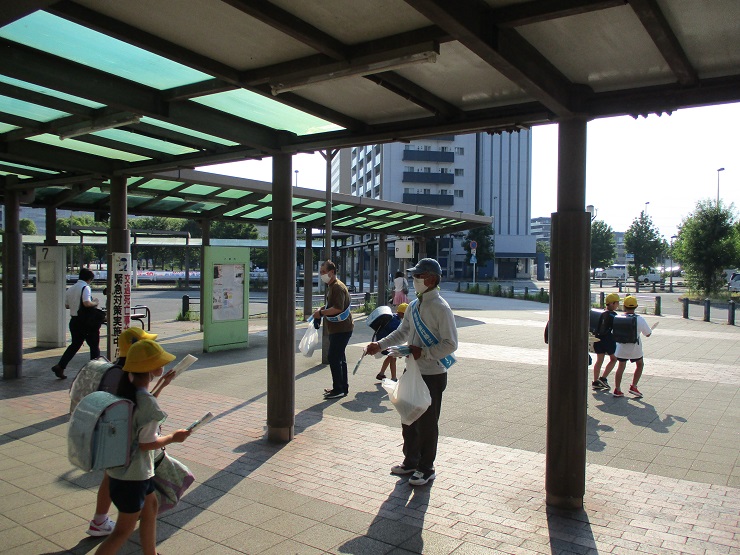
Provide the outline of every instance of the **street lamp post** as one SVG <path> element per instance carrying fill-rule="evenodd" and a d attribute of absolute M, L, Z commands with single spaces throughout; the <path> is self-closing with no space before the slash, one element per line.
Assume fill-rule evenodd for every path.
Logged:
<path fill-rule="evenodd" d="M 717 205 L 719 208 L 720 192 L 720 172 L 724 171 L 726 169 L 723 167 L 717 169 Z"/>
<path fill-rule="evenodd" d="M 674 235 L 672 237 L 671 235 L 670 254 L 670 281 L 669 290 L 672 294 L 673 292 L 673 276 L 674 272 L 673 261 L 672 255 L 673 257 L 673 242 L 677 237 L 678 236 Z"/>
<path fill-rule="evenodd" d="M 298 177 L 299 171 L 297 168 L 295 171 L 295 187 L 298 187 Z"/>
<path fill-rule="evenodd" d="M 644 214 L 647 215 L 647 207 L 650 203 L 649 201 L 647 202 L 645 202 Z"/>

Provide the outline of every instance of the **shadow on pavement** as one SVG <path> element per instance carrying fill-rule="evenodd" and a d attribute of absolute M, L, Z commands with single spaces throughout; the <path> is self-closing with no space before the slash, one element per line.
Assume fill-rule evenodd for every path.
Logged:
<path fill-rule="evenodd" d="M 587 512 L 584 509 L 573 511 L 548 507 L 546 509 L 551 551 L 552 555 L 564 553 L 599 553 L 593 534 Z"/>

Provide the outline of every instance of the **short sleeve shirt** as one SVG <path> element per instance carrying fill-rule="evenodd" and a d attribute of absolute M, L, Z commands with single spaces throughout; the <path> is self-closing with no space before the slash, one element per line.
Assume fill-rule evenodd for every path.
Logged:
<path fill-rule="evenodd" d="M 78 280 L 75 284 L 68 288 L 65 294 L 65 303 L 69 308 L 71 316 L 77 316 L 80 305 L 82 300 L 90 302 L 92 298 L 91 290 L 87 282 L 83 280 Z"/>
<path fill-rule="evenodd" d="M 638 359 L 643 357 L 643 351 L 641 341 L 641 335 L 649 336 L 652 331 L 646 320 L 640 315 L 635 314 L 631 316 L 637 319 L 637 343 L 617 343 L 615 354 L 616 357 L 622 359 Z"/>
<path fill-rule="evenodd" d="M 344 283 L 337 279 L 334 283 L 329 286 L 326 297 L 326 308 L 335 308 L 343 311 L 350 306 L 351 297 Z M 326 320 L 327 330 L 329 334 L 347 332 L 353 332 L 354 326 L 351 312 L 346 320 L 339 322 L 333 322 Z"/>

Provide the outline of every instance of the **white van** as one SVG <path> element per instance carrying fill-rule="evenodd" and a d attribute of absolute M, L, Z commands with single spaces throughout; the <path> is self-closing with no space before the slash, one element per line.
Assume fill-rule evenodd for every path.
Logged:
<path fill-rule="evenodd" d="M 615 264 L 610 267 L 600 271 L 596 273 L 596 278 L 618 279 L 627 280 L 627 269 L 626 265 L 622 264 Z"/>

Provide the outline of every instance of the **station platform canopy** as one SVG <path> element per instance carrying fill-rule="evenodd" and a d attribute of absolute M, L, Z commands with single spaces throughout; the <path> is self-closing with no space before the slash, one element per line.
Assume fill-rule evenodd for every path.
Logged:
<path fill-rule="evenodd" d="M 444 141 L 459 133 L 511 131 L 566 119 L 669 113 L 680 108 L 740 101 L 740 1 L 646 0 L 557 1 L 473 0 L 458 2 L 435 0 L 345 0 L 337 2 L 213 0 L 129 0 L 122 2 L 91 0 L 0 1 L 0 192 L 23 191 L 23 205 L 65 207 L 85 205 L 104 212 L 107 180 L 116 175 L 128 178 L 132 211 L 191 215 L 197 211 L 216 216 L 269 219 L 263 193 L 177 180 L 163 173 L 246 159 L 424 138 Z M 393 222 L 395 211 L 370 204 L 357 207 L 341 199 L 335 212 L 348 228 L 395 232 L 420 230 L 424 216 L 408 213 L 400 226 Z M 318 219 L 321 201 L 297 190 L 296 217 L 306 224 Z M 386 226 L 374 219 L 387 209 Z"/>

